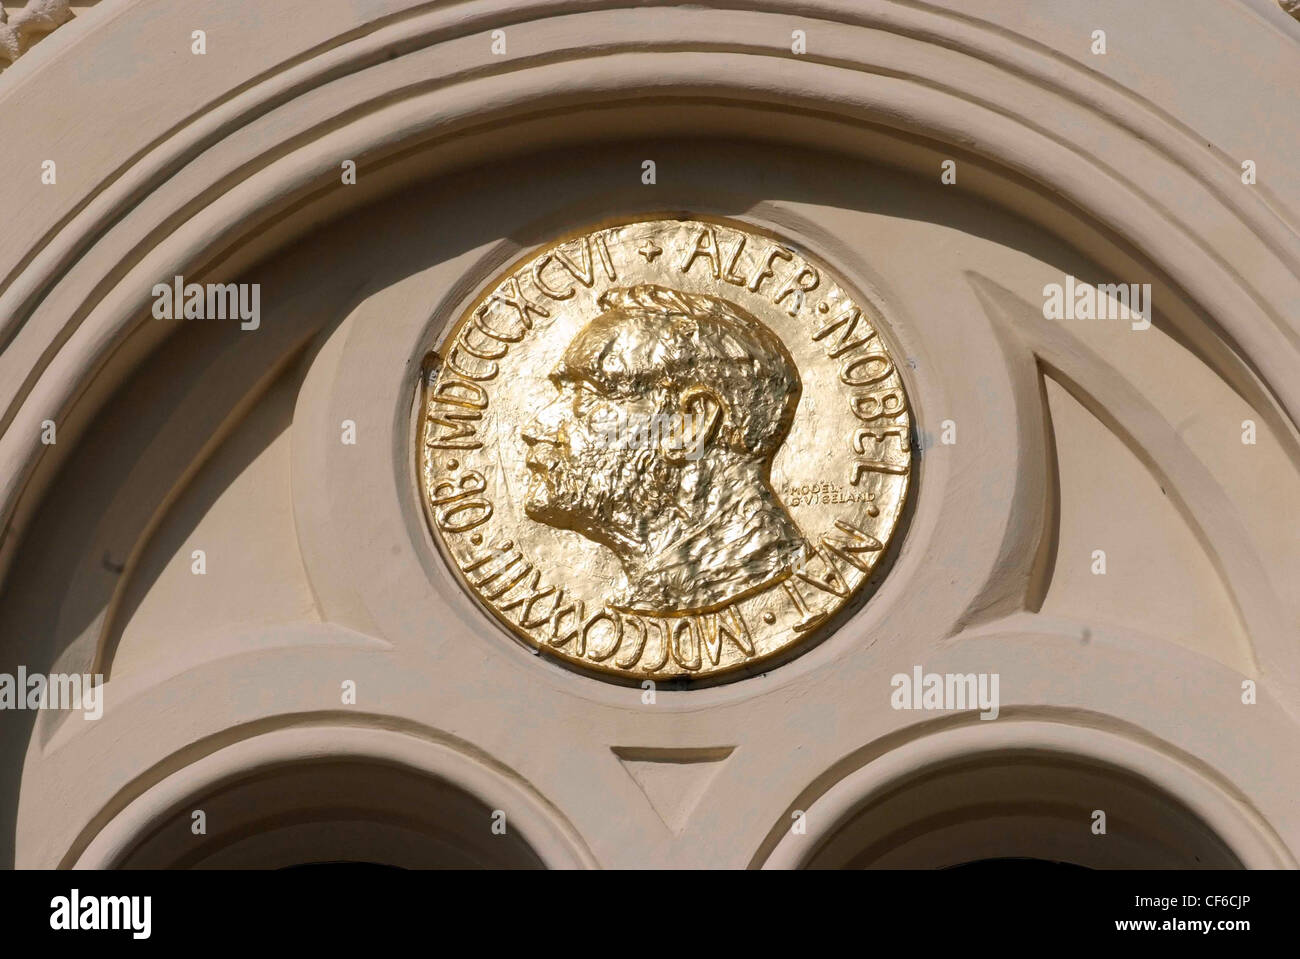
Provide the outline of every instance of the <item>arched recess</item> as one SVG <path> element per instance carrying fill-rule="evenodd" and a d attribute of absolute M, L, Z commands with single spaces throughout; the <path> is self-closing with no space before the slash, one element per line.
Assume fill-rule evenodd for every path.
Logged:
<path fill-rule="evenodd" d="M 186 1 L 111 0 L 44 41 L 4 76 L 0 120 L 16 169 L 38 169 L 50 143 L 41 116 L 69 117 L 58 190 L 31 191 L 20 177 L 0 183 L 0 205 L 14 225 L 0 240 L 0 572 L 21 566 L 32 520 L 113 390 L 155 361 L 174 327 L 148 318 L 153 283 L 180 274 L 195 282 L 229 281 L 422 181 L 513 159 L 526 183 L 528 158 L 560 149 L 581 165 L 585 148 L 693 138 L 817 150 L 935 184 L 943 160 L 958 162 L 958 193 L 1041 227 L 1101 275 L 1150 277 L 1160 304 L 1157 328 L 1255 410 L 1287 463 L 1300 463 L 1295 425 L 1300 411 L 1296 186 L 1273 175 L 1243 190 L 1237 153 L 1249 145 L 1265 169 L 1285 169 L 1287 153 L 1226 126 L 1206 141 L 1193 107 L 1152 98 L 1070 53 L 1067 41 L 955 3 L 766 0 L 737 9 L 554 0 L 378 3 L 296 2 L 258 13 Z M 608 746 L 668 747 L 686 734 L 693 749 L 740 743 L 714 790 L 757 774 L 744 738 L 780 722 L 782 685 L 834 701 L 836 729 L 786 775 L 810 778 L 853 743 L 890 740 L 903 718 L 854 705 L 839 684 L 895 671 L 888 652 L 968 644 L 1062 649 L 1071 624 L 1027 622 L 1052 493 L 1042 469 L 1050 439 L 1034 415 L 1039 361 L 1071 375 L 1100 406 L 1119 397 L 1118 434 L 1159 438 L 1158 454 L 1195 480 L 1189 504 L 1222 502 L 1161 418 L 1072 340 L 1027 340 L 974 283 L 967 317 L 984 308 L 1008 352 L 986 388 L 1013 424 L 987 437 L 1015 480 L 1013 488 L 953 481 L 966 464 L 926 455 L 914 535 L 878 602 L 836 640 L 766 681 L 662 700 L 660 714 L 649 718 L 611 692 L 510 664 L 502 687 L 476 677 L 480 701 L 501 694 L 544 715 L 562 701 Z M 355 396 L 358 368 L 377 355 L 382 334 L 365 316 L 319 334 L 309 295 L 257 345 L 278 338 L 251 382 L 229 383 L 215 361 L 205 367 L 224 404 L 176 411 L 169 433 L 195 428 L 195 461 L 212 454 L 276 384 L 303 381 L 294 420 L 315 426 L 294 450 L 297 531 L 321 623 L 280 634 L 281 646 L 314 645 L 313 656 L 359 669 L 387 655 L 411 616 L 393 594 L 371 589 L 392 570 L 376 561 L 354 576 L 331 560 L 353 547 L 302 521 L 342 507 L 362 466 L 338 459 L 339 403 Z M 1300 657 L 1290 628 L 1297 600 L 1283 570 L 1267 568 L 1227 511 L 1209 517 L 1199 535 L 1247 627 L 1267 711 L 1228 721 L 1273 750 L 1300 711 Z M 1136 709 L 1153 728 L 1177 713 L 1191 675 L 1205 694 L 1235 690 L 1243 675 L 1127 633 L 1090 659 L 1073 647 L 1045 666 L 1107 679 L 1108 715 Z M 639 159 L 627 165 L 628 184 L 482 246 L 467 242 L 465 278 L 430 307 L 424 332 L 433 336 L 486 272 L 552 230 L 659 205 L 639 182 Z M 788 232 L 866 285 L 870 257 L 817 218 L 700 191 L 692 200 Z M 184 50 L 195 21 L 236 55 L 188 61 L 184 83 L 165 83 L 146 71 L 80 84 L 79 61 L 108 62 L 125 44 Z M 5 748 L 13 793 L 22 769 L 58 768 L 46 785 L 71 782 L 94 751 L 74 725 Z M 181 693 L 245 674 L 228 667 L 121 689 L 132 731 L 174 716 Z M 1294 51 L 1295 30 L 1226 3 L 1207 5 L 1218 30 L 1266 51 Z M 409 392 L 381 394 L 384 491 L 402 499 Z M 918 361 L 914 382 L 932 433 L 948 399 L 923 339 L 904 323 L 905 345 Z M 1239 762 L 1207 716 L 1163 732 L 1216 768 Z M 983 522 L 1006 533 L 948 580 L 933 544 L 961 542 Z M 1288 107 L 1276 91 L 1296 88 L 1284 56 L 1255 61 L 1262 112 Z M 1240 762 L 1226 779 L 1275 816 L 1285 789 Z M 1154 700 L 1128 706 L 1124 671 L 1135 660 L 1163 670 L 1142 692 Z M 272 696 L 204 720 L 213 727 L 290 710 Z M 104 627 L 64 665 L 111 664 L 112 626 Z M 403 567 L 436 579 L 413 525 L 397 545 Z M 474 609 L 444 592 L 445 631 L 474 632 Z M 501 756 L 519 733 L 499 716 L 475 730 Z M 86 606 L 97 615 L 135 602 L 96 581 Z M 919 630 L 906 602 L 915 588 L 942 611 Z M 24 861 L 62 862 L 61 833 Z M 808 55 L 790 54 L 789 33 L 797 24 L 814 39 Z M 160 751 L 177 756 L 202 735 L 195 724 Z M 296 663 L 287 653 L 255 674 L 265 682 Z M 696 818 L 716 827 L 725 817 L 704 795 Z M 684 734 L 676 718 L 724 706 Z M 79 805 L 67 828 L 77 834 L 95 815 Z M 40 442 L 43 421 L 58 422 L 59 443 Z M 490 53 L 495 29 L 506 30 L 508 54 Z M 357 185 L 341 183 L 343 161 L 357 163 Z M 399 661 L 398 676 L 442 663 Z M 464 704 L 459 689 L 439 687 L 448 704 Z M 1081 27 L 1060 4 L 1061 29 Z M 1059 686 L 1044 695 L 1049 703 L 1071 699 Z M 606 835 L 601 856 L 617 856 L 618 844 Z M 609 829 L 594 816 L 579 831 Z"/>
<path fill-rule="evenodd" d="M 1210 829 L 1185 810 L 1176 799 L 1115 768 L 1036 752 L 996 754 L 976 753 L 948 766 L 924 772 L 864 806 L 824 840 L 806 864 L 806 868 L 949 868 L 987 861 L 1033 859 L 1092 868 L 1241 868 L 1239 860 Z M 1103 789 L 1109 800 L 1105 809 L 1088 808 L 1088 799 Z"/>
<path fill-rule="evenodd" d="M 368 728 L 350 716 L 345 723 L 317 718 L 307 723 L 233 732 L 243 736 L 200 755 L 168 758 L 109 801 L 99 819 L 84 829 L 61 865 L 76 868 L 281 868 L 319 863 L 348 862 L 409 868 L 581 868 L 591 865 L 590 856 L 568 826 L 526 785 L 443 737 L 432 737 L 426 731 Z"/>
<path fill-rule="evenodd" d="M 985 728 L 936 724 L 886 751 L 849 757 L 795 800 L 791 816 L 801 818 L 799 830 L 788 817 L 777 823 L 751 865 L 766 868 L 944 868 L 991 860 L 1036 859 L 1092 868 L 1275 868 L 1295 866 L 1282 842 L 1218 780 L 1189 757 L 1171 757 L 1163 747 L 1127 732 L 1096 728 L 1086 717 L 1059 717 L 1027 714 Z"/>

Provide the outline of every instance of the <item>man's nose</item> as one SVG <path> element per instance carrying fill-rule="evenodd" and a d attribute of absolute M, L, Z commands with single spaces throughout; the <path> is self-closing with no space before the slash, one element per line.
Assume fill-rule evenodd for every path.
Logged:
<path fill-rule="evenodd" d="M 558 412 L 559 399 L 554 399 L 528 421 L 521 431 L 521 435 L 526 444 L 530 447 L 540 442 L 554 442 L 558 432 Z"/>

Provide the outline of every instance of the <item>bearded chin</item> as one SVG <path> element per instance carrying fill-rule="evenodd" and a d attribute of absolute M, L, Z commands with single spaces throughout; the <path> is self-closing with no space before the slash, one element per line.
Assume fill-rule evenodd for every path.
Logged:
<path fill-rule="evenodd" d="M 530 518 L 561 529 L 570 530 L 590 537 L 608 523 L 606 514 L 612 511 L 610 491 L 596 486 L 588 479 L 592 474 L 583 469 L 574 469 L 571 464 L 563 463 L 552 467 L 545 477 L 533 480 L 540 485 L 536 492 L 530 490 L 525 506 L 525 512 Z"/>
<path fill-rule="evenodd" d="M 638 451 L 631 456 L 593 457 L 591 462 L 557 464 L 545 478 L 540 496 L 530 492 L 524 510 L 530 518 L 558 528 L 572 531 L 617 549 L 618 538 L 639 539 L 646 529 L 671 506 L 671 491 L 676 472 L 648 451 Z"/>

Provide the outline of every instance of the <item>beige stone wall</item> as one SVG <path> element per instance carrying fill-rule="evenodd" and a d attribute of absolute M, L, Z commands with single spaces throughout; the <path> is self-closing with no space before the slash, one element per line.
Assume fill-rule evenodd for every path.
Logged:
<path fill-rule="evenodd" d="M 103 0 L 31 47 L 1 76 L 0 281 L 0 671 L 103 673 L 104 716 L 88 722 L 77 712 L 0 711 L 0 864 L 26 866 L 291 864 L 319 859 L 571 867 L 938 865 L 994 856 L 1040 856 L 1096 865 L 1294 865 L 1300 838 L 1294 746 L 1300 722 L 1300 337 L 1299 24 L 1272 2 L 755 1 L 737 9 L 543 0 L 230 2 Z M 419 362 L 491 276 L 531 248 L 596 222 L 665 211 L 717 216 L 778 233 L 832 267 L 884 313 L 903 356 L 919 446 L 910 515 L 877 592 L 832 635 L 764 675 L 698 689 L 643 690 L 578 674 L 525 650 L 464 594 L 433 543 L 420 507 L 413 452 Z M 261 322 L 154 320 L 152 287 L 174 277 L 261 285 Z M 890 678 L 913 671 L 998 674 L 1000 715 L 894 710 Z M 1152 324 L 1046 317 L 1044 288 L 1070 278 L 1151 285 Z M 357 444 L 339 442 L 343 420 L 356 423 Z"/>

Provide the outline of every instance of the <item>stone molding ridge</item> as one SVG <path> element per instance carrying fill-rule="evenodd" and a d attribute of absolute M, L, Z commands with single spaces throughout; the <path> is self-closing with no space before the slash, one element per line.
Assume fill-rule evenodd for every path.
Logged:
<path fill-rule="evenodd" d="M 70 7 L 70 0 L 30 0 L 26 7 L 11 13 L 0 2 L 0 64 L 9 64 L 14 62 L 35 43 L 63 24 L 73 19 L 74 15 Z"/>

